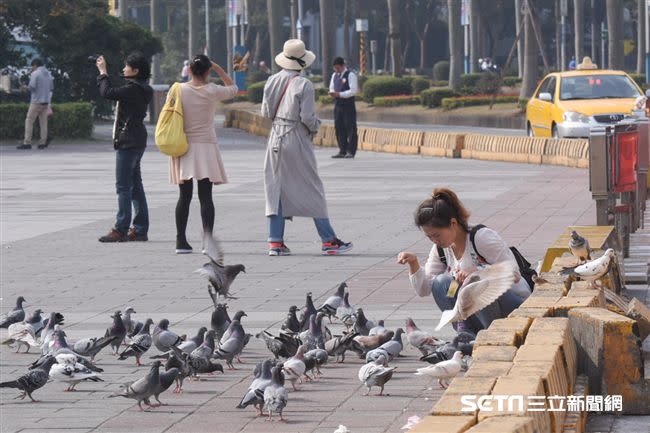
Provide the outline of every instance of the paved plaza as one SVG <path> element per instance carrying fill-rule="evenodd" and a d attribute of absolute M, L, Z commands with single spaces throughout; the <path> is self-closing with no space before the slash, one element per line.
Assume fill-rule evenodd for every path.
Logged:
<path fill-rule="evenodd" d="M 403 326 L 405 317 L 412 317 L 419 326 L 431 332 L 440 315 L 431 298 L 418 298 L 409 287 L 406 268 L 395 263 L 397 252 L 407 249 L 417 252 L 423 261 L 431 245 L 413 225 L 412 212 L 435 186 L 449 186 L 457 192 L 472 212 L 471 222 L 492 226 L 536 264 L 547 247 L 567 225 L 595 223 L 595 209 L 588 190 L 588 171 L 572 168 L 360 152 L 355 160 L 331 160 L 332 149 L 315 150 L 328 199 L 331 219 L 340 239 L 355 242 L 352 254 L 322 258 L 314 224 L 305 218 L 288 223 L 285 241 L 295 254 L 289 257 L 267 257 L 262 174 L 265 140 L 234 129 L 217 130 L 230 183 L 215 188 L 216 230 L 226 252 L 226 263 L 244 263 L 247 272 L 236 279 L 228 311 L 246 310 L 243 326 L 251 335 L 266 328 L 275 334 L 290 305 L 303 305 L 306 292 L 312 291 L 317 305 L 325 299 L 341 281 L 347 281 L 352 304 L 363 308 L 372 320 L 385 319 L 388 329 Z M 151 214 L 150 242 L 101 245 L 96 239 L 111 227 L 116 207 L 114 188 L 114 153 L 107 137 L 109 126 L 98 127 L 94 142 L 54 144 L 48 150 L 16 151 L 13 146 L 0 146 L 1 172 L 2 314 L 11 309 L 18 294 L 27 298 L 28 312 L 36 308 L 64 313 L 68 340 L 103 335 L 113 312 L 133 306 L 137 320 L 169 318 L 172 331 L 193 335 L 200 326 L 209 326 L 212 305 L 203 278 L 192 272 L 206 261 L 201 254 L 174 256 L 176 187 L 168 183 L 167 158 L 150 145 L 143 159 L 143 176 Z M 288 423 L 270 423 L 254 416 L 254 409 L 235 409 L 251 381 L 254 363 L 270 355 L 261 341 L 252 339 L 235 370 L 186 382 L 181 396 L 167 392 L 160 397 L 166 406 L 142 413 L 131 399 L 107 398 L 120 384 L 143 376 L 148 367 L 135 367 L 133 360 L 119 361 L 106 350 L 97 357 L 105 383 L 80 383 L 77 392 L 63 392 L 65 384 L 52 382 L 34 393 L 40 404 L 14 400 L 17 390 L 0 389 L 1 433 L 70 432 L 332 432 L 342 423 L 354 433 L 397 432 L 411 415 L 424 416 L 442 392 L 436 382 L 412 375 L 421 364 L 416 350 L 407 346 L 402 357 L 391 362 L 398 370 L 385 389 L 386 397 L 367 396 L 356 375 L 362 362 L 351 354 L 344 364 L 329 363 L 323 370 L 325 376 L 291 393 L 285 413 Z M 38 355 L 13 353 L 6 345 L 0 348 L 0 381 L 17 378 Z M 194 197 L 187 236 L 196 251 L 201 251 L 198 198 Z M 448 327 L 438 336 L 449 339 L 453 331 Z M 329 325 L 334 333 L 341 332 L 341 324 Z"/>

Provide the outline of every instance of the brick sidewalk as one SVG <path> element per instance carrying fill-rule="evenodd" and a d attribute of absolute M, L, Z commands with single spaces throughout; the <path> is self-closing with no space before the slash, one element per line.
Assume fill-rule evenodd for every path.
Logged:
<path fill-rule="evenodd" d="M 539 260 L 548 244 L 569 224 L 594 224 L 595 214 L 588 190 L 588 172 L 579 169 L 465 160 L 438 159 L 361 152 L 356 160 L 332 161 L 330 148 L 316 150 L 334 227 L 342 239 L 355 241 L 354 253 L 340 257 L 321 257 L 313 223 L 303 218 L 288 224 L 286 241 L 296 255 L 272 259 L 265 255 L 266 230 L 262 181 L 264 140 L 234 130 L 218 130 L 230 184 L 215 188 L 216 229 L 227 253 L 227 262 L 244 262 L 248 271 L 237 279 L 234 290 L 239 299 L 230 302 L 230 312 L 243 309 L 249 313 L 242 323 L 251 334 L 267 327 L 274 331 L 291 304 L 302 305 L 307 290 L 322 302 L 340 281 L 348 280 L 353 304 L 364 308 L 371 320 L 385 319 L 388 328 L 400 327 L 408 315 L 430 332 L 440 316 L 431 298 L 416 298 L 408 286 L 406 270 L 393 262 L 397 252 L 409 248 L 424 257 L 431 245 L 412 225 L 412 211 L 435 185 L 446 185 L 456 190 L 472 212 L 472 221 L 493 227 L 532 260 Z M 152 147 L 144 157 L 143 175 L 151 212 L 150 243 L 103 245 L 95 240 L 111 226 L 115 208 L 112 149 L 107 143 L 94 144 L 55 145 L 46 151 L 20 152 L 8 147 L 1 148 L 2 182 L 0 218 L 2 242 L 2 312 L 8 311 L 19 293 L 28 299 L 28 312 L 39 307 L 47 311 L 62 311 L 66 316 L 66 331 L 70 340 L 103 334 L 113 310 L 134 306 L 138 320 L 168 318 L 179 333 L 193 334 L 198 327 L 209 324 L 211 306 L 203 280 L 191 272 L 205 261 L 201 255 L 177 256 L 173 255 L 175 188 L 167 183 L 167 160 Z M 270 431 L 331 432 L 341 423 L 355 432 L 397 432 L 411 414 L 424 415 L 441 394 L 435 383 L 418 379 L 412 373 L 420 364 L 412 347 L 393 363 L 399 370 L 386 387 L 389 398 L 364 397 L 356 375 L 362 361 L 349 357 L 344 365 L 326 365 L 322 379 L 291 394 L 287 410 L 288 424 L 270 424 L 252 417 L 253 412 L 234 409 L 250 382 L 252 365 L 268 354 L 261 341 L 253 340 L 244 352 L 242 369 L 186 384 L 186 392 L 180 396 L 164 393 L 161 399 L 169 405 L 149 413 L 139 413 L 130 400 L 105 399 L 122 382 L 142 376 L 147 369 L 134 367 L 132 362 L 117 361 L 105 351 L 98 356 L 106 383 L 79 384 L 80 393 L 64 393 L 61 383 L 52 383 L 34 394 L 45 403 L 34 405 L 14 400 L 15 390 L 1 390 L 2 432 L 72 431 L 77 432 L 266 432 Z M 4 345 L 0 350 L 0 374 L 2 382 L 21 374 L 36 355 L 15 355 Z M 188 234 L 196 250 L 200 249 L 198 200 L 193 201 Z M 337 323 L 331 327 L 336 332 L 342 328 Z M 449 329 L 440 335 L 450 337 Z"/>

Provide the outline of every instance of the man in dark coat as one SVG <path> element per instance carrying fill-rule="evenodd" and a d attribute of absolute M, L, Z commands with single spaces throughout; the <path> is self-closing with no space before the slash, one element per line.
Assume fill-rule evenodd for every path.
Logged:
<path fill-rule="evenodd" d="M 357 126 L 356 117 L 355 96 L 358 90 L 358 82 L 356 74 L 347 68 L 343 58 L 339 57 L 334 59 L 333 65 L 335 72 L 332 76 L 329 88 L 329 93 L 334 99 L 335 105 L 334 109 L 335 129 L 339 148 L 339 152 L 331 157 L 335 158 L 354 158 L 357 148 Z"/>

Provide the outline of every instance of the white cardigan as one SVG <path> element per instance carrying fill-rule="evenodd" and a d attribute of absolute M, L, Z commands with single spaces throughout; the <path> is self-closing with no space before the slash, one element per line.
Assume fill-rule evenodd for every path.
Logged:
<path fill-rule="evenodd" d="M 426 264 L 415 273 L 409 275 L 411 286 L 420 297 L 429 296 L 433 280 L 439 275 L 448 272 L 454 277 L 459 270 L 463 270 L 468 275 L 487 265 L 510 260 L 518 271 L 517 262 L 508 245 L 496 231 L 486 227 L 477 231 L 475 235 L 476 248 L 487 263 L 481 262 L 471 243 L 469 232 L 467 236 L 465 251 L 461 259 L 457 260 L 451 248 L 443 248 L 447 263 L 446 267 L 440 259 L 435 243 L 430 251 Z M 530 295 L 531 291 L 526 280 L 522 278 L 517 270 L 517 277 L 512 289 L 514 293 L 524 299 Z"/>

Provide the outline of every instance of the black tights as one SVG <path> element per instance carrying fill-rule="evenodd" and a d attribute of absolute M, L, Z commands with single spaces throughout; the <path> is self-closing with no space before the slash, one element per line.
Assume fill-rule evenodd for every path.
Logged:
<path fill-rule="evenodd" d="M 175 212 L 177 233 L 177 237 L 184 239 L 189 215 L 189 210 L 193 192 L 193 180 L 191 179 L 179 185 L 179 197 Z M 208 177 L 197 181 L 203 229 L 208 230 L 211 234 L 213 229 L 215 216 L 215 211 L 212 196 L 212 183 Z"/>

